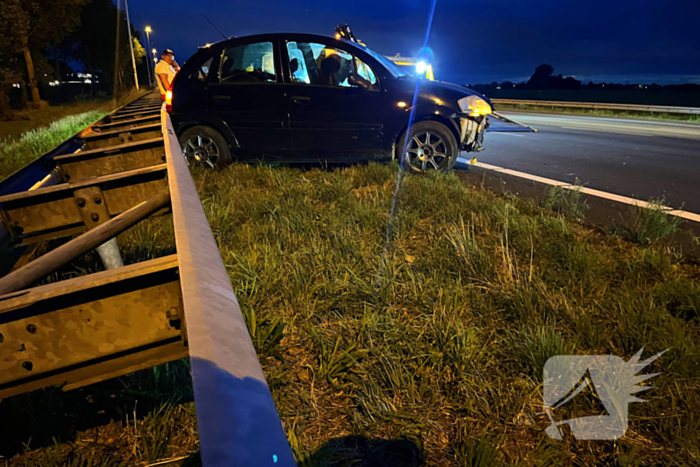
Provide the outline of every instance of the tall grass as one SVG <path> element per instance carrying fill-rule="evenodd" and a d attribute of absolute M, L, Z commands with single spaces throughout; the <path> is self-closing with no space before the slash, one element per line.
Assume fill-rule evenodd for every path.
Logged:
<path fill-rule="evenodd" d="M 630 227 L 627 233 L 628 238 L 633 241 L 642 244 L 654 244 L 669 237 L 679 231 L 684 221 L 681 217 L 667 215 L 667 211 L 670 209 L 666 206 L 665 199 L 651 199 L 647 207 L 636 207 L 632 208 Z"/>
<path fill-rule="evenodd" d="M 392 238 L 386 248 L 386 235 L 398 166 L 373 164 L 329 171 L 237 165 L 218 172 L 194 171 L 194 178 L 290 442 L 301 465 L 560 465 L 628 465 L 633 457 L 651 465 L 692 465 L 700 455 L 700 398 L 700 324 L 698 320 L 700 268 L 660 249 L 625 241 L 588 228 L 533 204 L 462 184 L 455 175 L 410 176 L 402 180 Z M 542 367 L 549 357 L 560 354 L 615 354 L 627 359 L 646 345 L 645 356 L 672 347 L 649 371 L 663 373 L 652 380 L 654 389 L 643 394 L 649 403 L 632 405 L 628 435 L 616 443 L 558 443 L 547 439 L 543 430 L 550 422 L 541 412 Z M 135 229 L 118 239 L 130 256 L 153 257 L 172 251 L 172 228 L 162 222 Z M 172 456 L 174 443 L 150 442 L 146 457 Z M 172 430 L 196 427 L 194 413 L 185 412 Z M 137 390 L 165 392 L 148 376 Z M 133 459 L 117 448 L 110 453 L 117 459 Z"/>
<path fill-rule="evenodd" d="M 13 173 L 72 136 L 87 126 L 102 118 L 107 112 L 96 110 L 68 116 L 54 122 L 46 127 L 24 133 L 18 140 L 8 140 L 0 141 L 0 180 L 4 179 Z"/>
<path fill-rule="evenodd" d="M 547 209 L 555 209 L 572 218 L 583 220 L 585 217 L 585 211 L 589 209 L 589 205 L 585 199 L 581 199 L 581 187 L 577 178 L 575 189 L 566 189 L 560 186 L 551 186 L 546 188 L 545 197 L 542 203 L 543 207 Z"/>

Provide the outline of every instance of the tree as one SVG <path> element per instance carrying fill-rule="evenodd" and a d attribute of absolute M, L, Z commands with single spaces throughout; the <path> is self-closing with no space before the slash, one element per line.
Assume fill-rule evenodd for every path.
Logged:
<path fill-rule="evenodd" d="M 136 35 L 134 35 L 133 38 L 133 46 L 134 54 L 136 61 L 136 65 L 140 64 L 143 59 L 146 55 L 145 49 L 144 49 Z M 133 30 L 132 33 L 133 35 Z"/>
<path fill-rule="evenodd" d="M 547 88 L 551 77 L 554 71 L 554 67 L 547 64 L 543 64 L 538 66 L 528 82 L 528 86 L 536 89 L 540 89 Z"/>
<path fill-rule="evenodd" d="M 15 84 L 23 82 L 22 78 L 21 67 L 17 55 L 0 51 L 0 120 L 11 119 L 13 114 L 11 110 L 8 92 Z"/>
<path fill-rule="evenodd" d="M 32 98 L 32 102 L 35 107 L 40 106 L 40 99 L 35 70 L 34 57 L 38 54 L 44 53 L 49 45 L 57 45 L 72 31 L 77 27 L 80 21 L 80 12 L 86 0 L 4 0 L 0 6 L 0 48 L 7 53 L 21 52 L 24 59 Z"/>
<path fill-rule="evenodd" d="M 22 51 L 22 44 L 21 37 L 28 35 L 29 25 L 29 21 L 27 16 L 22 9 L 18 0 L 6 0 L 0 4 L 0 113 L 4 116 L 8 114 L 10 110 L 7 94 L 9 87 L 21 81 L 21 73 L 18 72 L 17 61 L 17 54 Z"/>
<path fill-rule="evenodd" d="M 568 77 L 564 78 L 562 74 L 553 77 L 554 69 L 551 65 L 544 64 L 537 67 L 533 75 L 527 83 L 527 88 L 532 89 L 579 89 L 581 86 L 581 82 L 572 77 Z"/>
<path fill-rule="evenodd" d="M 72 41 L 77 44 L 74 59 L 83 63 L 88 71 L 95 73 L 101 72 L 106 86 L 112 88 L 114 76 L 116 41 L 116 34 L 117 14 L 119 14 L 119 44 L 118 69 L 116 75 L 118 82 L 131 81 L 133 73 L 129 72 L 132 67 L 125 12 L 117 10 L 116 5 L 110 0 L 93 0 L 86 4 L 81 14 L 82 20 L 79 27 L 71 37 Z M 132 35 L 134 39 L 134 53 L 138 64 L 145 55 L 145 51 L 138 41 L 141 35 L 132 26 Z"/>

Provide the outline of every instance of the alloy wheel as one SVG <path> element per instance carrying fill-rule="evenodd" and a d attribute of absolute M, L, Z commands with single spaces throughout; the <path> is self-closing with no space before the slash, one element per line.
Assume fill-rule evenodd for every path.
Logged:
<path fill-rule="evenodd" d="M 200 135 L 193 135 L 182 145 L 182 152 L 189 165 L 194 165 L 203 166 L 211 168 L 215 168 L 220 156 L 220 151 L 213 139 Z"/>
<path fill-rule="evenodd" d="M 407 146 L 405 155 L 406 161 L 412 169 L 418 172 L 425 172 L 429 170 L 439 170 L 441 166 L 447 159 L 447 146 L 441 137 L 437 134 L 426 131 L 417 134 L 412 137 Z"/>

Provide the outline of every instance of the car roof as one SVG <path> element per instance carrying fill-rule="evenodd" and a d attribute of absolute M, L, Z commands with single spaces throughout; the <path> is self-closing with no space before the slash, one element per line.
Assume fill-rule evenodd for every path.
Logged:
<path fill-rule="evenodd" d="M 332 36 L 327 36 L 318 34 L 300 33 L 266 33 L 264 34 L 259 34 L 236 37 L 230 37 L 229 39 L 209 44 L 210 46 L 219 45 L 241 41 L 256 40 L 254 39 L 265 40 L 285 39 L 290 40 L 304 40 L 311 41 L 316 40 L 340 42 L 354 46 L 358 46 L 360 44 L 344 39 L 337 39 Z"/>

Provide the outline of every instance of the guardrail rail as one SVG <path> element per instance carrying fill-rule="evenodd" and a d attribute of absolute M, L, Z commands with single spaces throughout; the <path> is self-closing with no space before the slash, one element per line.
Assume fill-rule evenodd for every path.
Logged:
<path fill-rule="evenodd" d="M 158 94 L 151 93 L 120 108 L 0 184 L 0 214 L 5 232 L 0 234 L 0 259 L 4 269 L 0 274 L 0 399 L 53 385 L 69 390 L 190 356 L 203 464 L 207 466 L 296 465 L 225 269 L 169 117 L 163 108 Z M 124 266 L 114 237 L 142 220 L 172 214 L 177 254 Z M 36 285 L 59 267 L 96 248 L 106 268 L 102 271 L 66 280 Z M 67 242 L 42 254 L 52 240 L 69 238 Z"/>
<path fill-rule="evenodd" d="M 618 110 L 638 112 L 648 112 L 677 114 L 696 115 L 700 115 L 700 108 L 692 107 L 664 106 L 621 104 L 576 102 L 560 101 L 545 101 L 517 99 L 491 99 L 491 102 L 495 104 L 520 105 L 539 106 L 543 107 L 576 108 L 604 110 Z"/>

